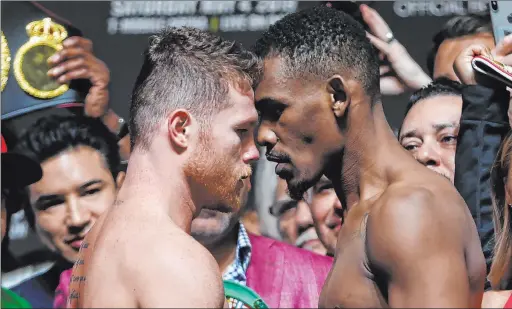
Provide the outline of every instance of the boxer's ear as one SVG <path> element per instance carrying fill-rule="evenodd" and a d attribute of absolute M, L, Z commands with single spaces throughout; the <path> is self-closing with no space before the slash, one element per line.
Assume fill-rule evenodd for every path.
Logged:
<path fill-rule="evenodd" d="M 189 145 L 190 136 L 191 130 L 191 116 L 188 111 L 182 109 L 178 109 L 171 114 L 168 119 L 168 132 L 171 143 L 176 147 L 184 151 Z"/>
<path fill-rule="evenodd" d="M 339 75 L 334 75 L 328 79 L 327 86 L 327 90 L 330 95 L 331 108 L 338 119 L 344 116 L 350 102 L 350 98 L 345 86 L 346 84 L 343 78 Z"/>

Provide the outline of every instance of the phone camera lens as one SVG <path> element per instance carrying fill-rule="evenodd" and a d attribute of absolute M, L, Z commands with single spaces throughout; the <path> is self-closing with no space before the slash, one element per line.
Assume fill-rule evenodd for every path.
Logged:
<path fill-rule="evenodd" d="M 498 2 L 496 1 L 491 1 L 491 9 L 494 11 L 498 11 Z"/>

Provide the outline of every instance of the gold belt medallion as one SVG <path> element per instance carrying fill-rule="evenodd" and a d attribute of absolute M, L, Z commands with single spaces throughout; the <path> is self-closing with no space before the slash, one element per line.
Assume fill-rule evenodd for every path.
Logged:
<path fill-rule="evenodd" d="M 6 85 L 8 79 L 8 75 L 10 68 L 11 57 L 9 48 L 8 47 L 7 41 L 2 31 L 0 31 L 1 35 L 1 80 L 0 91 L 3 91 Z"/>
<path fill-rule="evenodd" d="M 67 84 L 61 84 L 46 74 L 50 68 L 47 59 L 63 48 L 62 42 L 68 35 L 66 30 L 63 26 L 52 21 L 51 18 L 44 18 L 43 20 L 33 21 L 26 26 L 26 30 L 29 37 L 29 41 L 22 45 L 16 54 L 14 61 L 14 74 L 18 83 L 23 90 L 32 96 L 43 99 L 48 99 L 56 97 L 66 92 L 69 88 Z"/>

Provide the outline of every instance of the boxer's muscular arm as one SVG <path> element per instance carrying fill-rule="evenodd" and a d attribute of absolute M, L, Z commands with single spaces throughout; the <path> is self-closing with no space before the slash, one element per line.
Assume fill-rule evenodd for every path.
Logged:
<path fill-rule="evenodd" d="M 225 301 L 221 276 L 214 258 L 205 254 L 206 249 L 200 248 L 199 250 L 187 243 L 181 244 L 177 241 L 169 241 L 167 246 L 160 246 L 156 244 L 154 250 L 149 249 L 140 254 L 140 262 L 132 268 L 133 278 L 128 280 L 135 283 L 133 289 L 139 308 L 223 308 Z"/>
<path fill-rule="evenodd" d="M 468 275 L 466 268 L 461 229 L 457 224 L 449 224 L 455 221 L 461 222 L 460 218 L 462 214 L 458 216 L 447 214 L 451 211 L 438 211 L 444 207 L 452 207 L 458 205 L 435 205 L 436 200 L 429 191 L 421 189 L 413 193 L 400 194 L 394 197 L 389 197 L 377 212 L 370 214 L 367 225 L 367 249 L 370 266 L 377 273 L 384 274 L 388 289 L 388 300 L 390 307 L 429 308 L 471 308 L 470 299 L 470 289 Z"/>

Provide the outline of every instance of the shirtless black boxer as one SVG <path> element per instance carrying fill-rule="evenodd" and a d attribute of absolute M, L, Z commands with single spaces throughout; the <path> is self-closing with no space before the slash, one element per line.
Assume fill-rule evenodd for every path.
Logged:
<path fill-rule="evenodd" d="M 256 140 L 267 148 L 267 159 L 277 162 L 276 173 L 287 181 L 291 195 L 298 198 L 324 174 L 332 181 L 337 194 L 347 211 L 338 239 L 334 265 L 324 287 L 320 301 L 320 307 L 434 307 L 441 308 L 454 307 L 475 308 L 481 305 L 485 274 L 485 263 L 475 225 L 465 203 L 448 180 L 418 163 L 400 146 L 386 120 L 380 98 L 378 61 L 362 27 L 347 14 L 324 7 L 318 7 L 289 15 L 271 26 L 255 46 L 256 53 L 264 59 L 264 74 L 255 91 L 256 107 L 261 117 Z"/>

